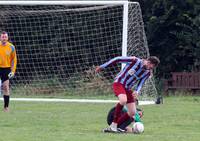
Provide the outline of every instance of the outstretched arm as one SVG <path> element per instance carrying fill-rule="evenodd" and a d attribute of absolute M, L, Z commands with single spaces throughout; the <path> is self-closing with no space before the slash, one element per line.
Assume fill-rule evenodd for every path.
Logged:
<path fill-rule="evenodd" d="M 119 63 L 131 63 L 131 62 L 136 60 L 138 58 L 134 56 L 130 57 L 118 56 L 120 57 L 116 57 L 103 64 L 99 66 L 97 66 L 95 71 L 98 73 L 99 72 L 103 69 L 109 66 Z"/>
<path fill-rule="evenodd" d="M 135 56 L 129 57 L 119 56 L 121 57 L 116 57 L 103 64 L 102 65 L 97 67 L 98 69 L 99 70 L 103 69 L 109 66 L 119 63 L 130 63 L 137 59 Z"/>

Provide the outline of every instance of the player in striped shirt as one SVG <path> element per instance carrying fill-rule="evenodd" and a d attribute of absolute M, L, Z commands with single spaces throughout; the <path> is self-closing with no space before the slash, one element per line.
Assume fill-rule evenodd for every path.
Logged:
<path fill-rule="evenodd" d="M 112 88 L 113 88 L 113 91 L 118 98 L 119 100 L 115 108 L 114 119 L 112 123 L 109 127 L 104 129 L 104 132 L 118 132 L 117 128 L 117 124 L 118 125 L 126 121 L 135 115 L 136 109 L 136 107 L 135 102 L 145 81 L 151 76 L 153 70 L 160 62 L 158 58 L 154 56 L 152 56 L 146 59 L 141 59 L 134 56 L 130 57 L 126 57 L 120 56 L 121 57 L 116 57 L 105 63 L 100 66 L 97 66 L 95 71 L 97 72 L 97 73 L 106 68 L 117 63 L 125 63 L 125 67 L 119 72 L 115 78 Z M 121 116 L 120 115 L 122 109 L 125 104 L 128 108 L 128 112 Z M 136 88 L 133 92 L 132 89 L 135 84 L 137 84 Z"/>
<path fill-rule="evenodd" d="M 9 111 L 9 100 L 10 96 L 9 87 L 9 79 L 13 77 L 15 73 L 16 69 L 17 61 L 16 51 L 14 45 L 9 42 L 8 41 L 8 34 L 6 32 L 2 32 L 0 35 L 0 77 L 2 84 L 3 91 L 4 103 L 4 111 L 7 112 Z"/>

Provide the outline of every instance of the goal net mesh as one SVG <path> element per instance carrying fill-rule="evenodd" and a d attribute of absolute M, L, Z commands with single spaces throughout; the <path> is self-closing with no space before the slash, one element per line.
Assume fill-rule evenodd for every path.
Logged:
<path fill-rule="evenodd" d="M 44 5 L 29 6 L 15 5 L 0 5 L 0 31 L 4 31 L 8 32 L 11 41 L 15 46 L 17 51 L 18 61 L 17 69 L 15 78 L 11 80 L 11 94 L 27 95 L 50 96 L 68 96 L 74 98 L 113 98 L 111 86 L 114 78 L 121 68 L 121 64 L 108 68 L 99 74 L 95 74 L 94 70 L 96 66 L 104 63 L 114 57 L 122 55 L 123 20 L 123 5 Z M 145 58 L 149 56 L 149 52 L 146 39 L 140 6 L 138 3 L 129 3 L 127 53 L 128 56 L 133 55 L 138 57 Z M 145 84 L 142 90 L 142 98 L 148 100 L 154 98 L 157 94 L 154 83 L 153 78 L 150 78 Z"/>

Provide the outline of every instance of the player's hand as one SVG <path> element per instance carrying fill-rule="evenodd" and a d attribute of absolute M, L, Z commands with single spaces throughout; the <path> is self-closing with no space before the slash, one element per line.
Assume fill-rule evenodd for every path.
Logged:
<path fill-rule="evenodd" d="M 98 73 L 103 69 L 99 66 L 97 66 L 95 70 L 96 73 Z"/>
<path fill-rule="evenodd" d="M 14 72 L 10 72 L 8 75 L 9 79 L 13 78 L 14 76 Z"/>

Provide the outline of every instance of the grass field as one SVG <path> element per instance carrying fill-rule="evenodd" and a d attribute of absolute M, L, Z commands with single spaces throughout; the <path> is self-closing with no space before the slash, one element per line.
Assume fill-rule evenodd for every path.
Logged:
<path fill-rule="evenodd" d="M 143 120 L 145 127 L 145 132 L 139 135 L 131 134 L 106 134 L 101 132 L 101 129 L 107 126 L 105 121 L 108 109 L 114 105 L 112 104 L 96 104 L 74 103 L 38 102 L 21 102 L 11 101 L 11 111 L 7 113 L 0 111 L 0 141 L 198 141 L 200 137 L 200 97 L 182 97 L 168 97 L 164 99 L 164 105 L 155 105 L 141 106 L 144 110 L 144 116 Z"/>

